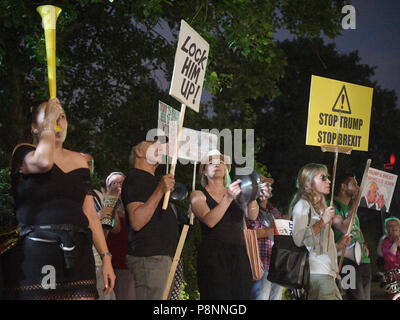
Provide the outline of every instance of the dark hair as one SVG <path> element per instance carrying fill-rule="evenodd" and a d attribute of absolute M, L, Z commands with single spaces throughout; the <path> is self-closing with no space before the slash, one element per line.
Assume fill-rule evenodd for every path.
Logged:
<path fill-rule="evenodd" d="M 337 196 L 341 189 L 341 185 L 343 184 L 347 184 L 346 185 L 350 182 L 351 178 L 353 178 L 356 176 L 352 173 L 344 173 L 346 174 L 341 174 L 336 177 L 335 184 L 335 188 L 334 192 Z"/>

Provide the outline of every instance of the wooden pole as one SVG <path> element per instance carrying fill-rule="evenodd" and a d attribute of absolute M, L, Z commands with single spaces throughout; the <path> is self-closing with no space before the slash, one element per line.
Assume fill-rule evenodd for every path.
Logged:
<path fill-rule="evenodd" d="M 169 295 L 171 286 L 174 279 L 175 274 L 177 266 L 178 265 L 181 254 L 183 247 L 188 231 L 189 226 L 185 224 L 182 231 L 174 257 L 172 263 L 165 288 L 163 293 L 162 300 L 167 300 Z"/>
<path fill-rule="evenodd" d="M 367 180 L 368 172 L 371 163 L 371 159 L 368 159 L 365 168 L 362 180 L 357 197 L 355 200 L 354 208 L 354 212 L 351 218 L 350 224 L 349 224 L 347 232 L 345 236 L 349 235 L 351 233 L 357 212 L 358 207 L 361 199 L 361 194 Z M 340 258 L 339 267 L 339 272 L 341 271 L 343 263 L 346 250 L 346 246 L 342 251 L 341 260 Z"/>
<path fill-rule="evenodd" d="M 175 170 L 178 156 L 179 144 L 180 140 L 179 140 L 183 125 L 186 107 L 186 105 L 182 103 L 181 108 L 180 117 L 178 129 L 177 134 L 176 146 L 175 147 L 174 154 L 171 165 L 170 172 L 173 175 L 175 175 Z M 170 191 L 169 191 L 165 194 L 162 209 L 166 211 L 168 204 L 170 196 Z"/>
<path fill-rule="evenodd" d="M 338 150 L 336 147 L 335 154 L 334 163 L 332 177 L 331 191 L 331 195 L 330 206 L 333 206 L 334 192 L 336 176 L 337 167 L 338 157 Z M 328 252 L 330 241 L 332 225 L 332 218 L 329 223 L 328 236 L 328 238 L 326 252 Z M 338 130 L 336 142 L 336 146 L 338 146 L 338 141 L 340 132 L 341 116 L 341 112 L 340 110 L 339 117 L 338 126 Z"/>
<path fill-rule="evenodd" d="M 333 174 L 331 188 L 331 195 L 330 206 L 333 206 L 334 192 L 336 176 L 337 165 L 338 159 L 338 152 L 336 149 L 335 154 L 333 170 Z M 327 246 L 326 251 L 328 252 L 330 242 L 330 238 L 332 225 L 332 218 L 329 223 L 328 236 Z"/>

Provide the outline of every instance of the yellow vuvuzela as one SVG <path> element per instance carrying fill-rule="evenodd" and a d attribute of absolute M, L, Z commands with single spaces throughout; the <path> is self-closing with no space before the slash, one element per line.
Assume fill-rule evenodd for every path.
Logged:
<path fill-rule="evenodd" d="M 49 91 L 50 95 L 50 99 L 56 98 L 56 22 L 58 17 L 62 10 L 56 6 L 46 5 L 37 7 L 37 11 L 40 15 L 42 19 L 42 25 L 44 29 L 45 34 L 46 52 L 48 72 Z M 55 124 L 55 129 L 57 132 L 61 131 L 57 124 Z"/>

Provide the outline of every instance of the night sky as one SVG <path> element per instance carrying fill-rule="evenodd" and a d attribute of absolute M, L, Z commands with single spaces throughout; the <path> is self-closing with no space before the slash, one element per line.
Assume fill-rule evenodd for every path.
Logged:
<path fill-rule="evenodd" d="M 356 9 L 357 14 L 356 19 L 356 30 L 343 30 L 342 35 L 333 40 L 336 44 L 337 48 L 340 52 L 347 53 L 358 49 L 361 62 L 372 66 L 376 66 L 375 75 L 372 79 L 377 81 L 384 89 L 394 89 L 398 98 L 400 97 L 400 15 L 400 1 L 396 0 L 353 0 L 352 4 Z M 398 99 L 396 107 L 400 108 L 400 102 Z"/>

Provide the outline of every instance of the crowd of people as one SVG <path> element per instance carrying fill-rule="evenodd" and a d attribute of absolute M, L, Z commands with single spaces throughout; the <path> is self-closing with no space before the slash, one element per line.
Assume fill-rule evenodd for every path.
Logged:
<path fill-rule="evenodd" d="M 15 147 L 12 159 L 12 192 L 15 202 L 15 213 L 20 229 L 19 243 L 2 257 L 6 299 L 90 299 L 113 300 L 157 300 L 162 299 L 179 239 L 178 217 L 171 201 L 166 209 L 162 208 L 164 195 L 174 189 L 175 179 L 171 173 L 159 177 L 155 174 L 160 162 L 159 146 L 168 141 L 157 136 L 149 141 L 143 135 L 135 138 L 129 159 L 130 171 L 126 174 L 112 171 L 105 180 L 105 188 L 99 191 L 92 188 L 91 180 L 94 170 L 94 159 L 90 154 L 71 151 L 63 147 L 67 132 L 68 123 L 64 110 L 56 98 L 41 104 L 34 113 L 32 127 L 34 144 L 22 143 Z M 197 274 L 200 299 L 216 300 L 282 300 L 285 288 L 268 280 L 275 231 L 274 220 L 284 218 L 293 220 L 293 242 L 300 247 L 305 245 L 309 252 L 310 276 L 308 300 L 339 300 L 345 299 L 369 300 L 371 295 L 371 270 L 369 252 L 354 205 L 360 187 L 353 174 L 338 175 L 335 186 L 335 197 L 332 204 L 327 197 L 331 192 L 331 182 L 326 165 L 310 163 L 301 168 L 297 177 L 297 191 L 291 202 L 287 217 L 271 204 L 273 178 L 262 176 L 259 195 L 247 203 L 245 210 L 235 200 L 242 191 L 240 179 L 230 183 L 231 158 L 216 151 L 207 155 L 200 165 L 201 186 L 190 194 L 190 209 L 201 226 L 201 241 L 197 254 Z M 400 219 L 391 217 L 385 220 L 386 237 L 382 239 L 381 249 L 385 264 L 384 271 L 395 276 L 400 273 Z M 242 231 L 245 225 L 255 231 L 264 273 L 261 279 L 254 280 Z M 355 270 L 355 287 L 343 288 L 339 280 L 345 276 L 340 269 L 340 252 L 356 244 L 361 248 L 360 262 L 344 257 L 343 266 L 352 266 Z M 354 220 L 350 234 L 347 229 Z M 387 296 L 393 299 L 395 291 Z"/>

